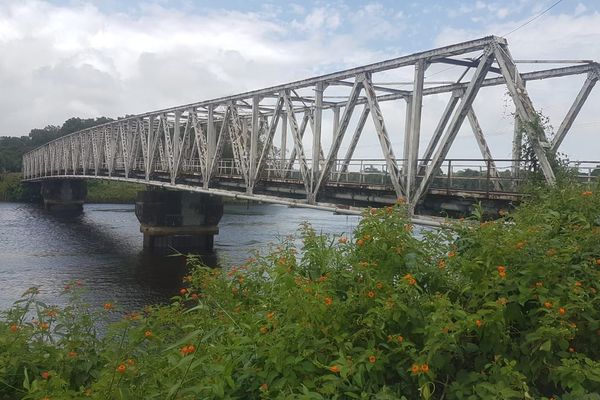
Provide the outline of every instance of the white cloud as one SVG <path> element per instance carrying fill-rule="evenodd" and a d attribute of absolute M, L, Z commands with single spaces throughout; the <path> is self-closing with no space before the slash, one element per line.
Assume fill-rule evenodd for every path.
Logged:
<path fill-rule="evenodd" d="M 135 13 L 109 13 L 89 4 L 75 2 L 70 6 L 59 6 L 48 2 L 32 0 L 18 2 L 0 1 L 0 85 L 3 93 L 0 103 L 4 116 L 0 135 L 25 135 L 31 128 L 60 123 L 71 116 L 92 117 L 103 115 L 114 117 L 226 95 L 302 78 L 333 69 L 365 63 L 382 57 L 364 45 L 362 38 L 334 32 L 343 22 L 343 16 L 335 10 L 319 8 L 309 10 L 304 21 L 308 30 L 307 34 L 298 34 L 297 29 L 272 17 L 279 11 L 273 10 L 250 13 L 222 10 L 214 10 L 192 13 L 185 9 L 165 8 L 155 3 L 142 5 Z M 294 11 L 302 12 L 300 5 Z"/>

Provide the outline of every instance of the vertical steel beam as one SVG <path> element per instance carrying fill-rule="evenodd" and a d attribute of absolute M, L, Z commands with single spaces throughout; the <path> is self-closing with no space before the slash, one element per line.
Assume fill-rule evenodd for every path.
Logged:
<path fill-rule="evenodd" d="M 402 172 L 402 178 L 405 186 L 406 185 L 408 168 L 410 143 L 410 134 L 412 122 L 412 95 L 405 98 L 406 107 L 405 116 L 404 141 L 403 151 Z"/>
<path fill-rule="evenodd" d="M 512 157 L 511 174 L 513 178 L 517 179 L 519 175 L 519 171 L 521 167 L 522 152 L 523 140 L 523 128 L 518 114 L 515 110 L 514 121 L 514 126 L 512 146 Z M 512 183 L 513 188 L 516 188 L 517 182 L 518 181 L 514 180 Z M 526 86 L 526 81 L 523 81 L 523 86 Z"/>
<path fill-rule="evenodd" d="M 284 169 L 286 165 L 287 147 L 288 125 L 289 114 L 285 112 L 281 116 L 282 123 L 281 128 L 281 139 L 280 158 L 280 162 L 279 162 L 281 170 L 280 172 L 282 177 L 286 174 Z M 287 99 L 286 102 L 286 108 L 287 106 Z M 286 99 L 290 98 L 286 96 Z"/>
<path fill-rule="evenodd" d="M 257 158 L 258 140 L 260 132 L 260 98 L 257 96 L 253 96 L 252 101 L 252 114 L 250 138 L 250 150 L 249 155 L 250 161 L 249 184 L 247 188 L 247 193 L 252 195 L 255 183 L 257 164 Z"/>
<path fill-rule="evenodd" d="M 407 171 L 407 176 L 405 188 L 406 194 L 411 202 L 415 184 L 418 165 L 419 145 L 423 96 L 424 74 L 427 67 L 425 60 L 421 59 L 415 64 L 414 79 L 414 83 L 411 108 L 411 124 L 408 141 L 409 149 L 404 151 L 408 154 Z"/>
<path fill-rule="evenodd" d="M 207 108 L 208 113 L 207 118 L 207 154 L 206 159 L 207 163 L 206 167 L 207 175 L 203 177 L 203 185 L 206 190 L 209 186 L 209 182 L 213 172 L 214 172 L 213 165 L 213 161 L 214 161 L 217 143 L 216 132 L 214 121 L 214 105 L 209 105 Z"/>
<path fill-rule="evenodd" d="M 551 143 L 550 151 L 555 154 L 572 125 L 575 119 L 579 113 L 582 107 L 596 83 L 598 79 L 597 73 L 590 72 L 588 76 L 571 107 L 567 113 Z"/>
<path fill-rule="evenodd" d="M 324 82 L 318 82 L 315 86 L 315 93 L 314 112 L 312 113 L 314 121 L 313 126 L 312 159 L 311 168 L 312 166 L 311 183 L 311 190 L 309 193 L 308 202 L 312 204 L 316 202 L 316 191 L 315 189 L 318 183 L 320 169 L 321 141 L 322 118 L 323 98 L 323 94 L 326 86 Z"/>

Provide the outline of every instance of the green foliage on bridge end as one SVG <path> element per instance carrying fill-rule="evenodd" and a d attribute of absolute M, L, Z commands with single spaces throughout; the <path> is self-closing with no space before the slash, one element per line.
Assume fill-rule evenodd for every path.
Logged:
<path fill-rule="evenodd" d="M 113 303 L 92 312 L 78 300 L 79 284 L 71 283 L 65 291 L 74 301 L 64 310 L 37 303 L 33 289 L 0 322 L 0 398 L 49 399 L 269 399 L 475 399 L 484 398 L 507 399 L 597 399 L 600 392 L 600 187 L 570 185 L 551 189 L 538 189 L 519 209 L 494 222 L 467 221 L 427 234 L 417 241 L 402 205 L 368 211 L 351 237 L 324 236 L 306 224 L 299 232 L 300 243 L 291 238 L 240 265 L 216 270 L 203 267 L 197 259 L 191 258 L 192 272 L 171 305 L 150 307 L 112 324 L 103 338 L 93 332 L 98 321 L 119 315 Z M 35 322 L 25 317 L 28 312 L 36 313 Z"/>

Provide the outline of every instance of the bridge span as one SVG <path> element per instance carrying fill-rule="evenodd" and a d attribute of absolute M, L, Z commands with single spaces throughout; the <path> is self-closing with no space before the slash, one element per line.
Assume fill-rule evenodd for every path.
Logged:
<path fill-rule="evenodd" d="M 106 179 L 131 182 L 217 197 L 229 197 L 336 211 L 342 213 L 358 213 L 362 207 L 389 204 L 401 199 L 407 203 L 417 222 L 430 223 L 422 214 L 436 207 L 445 212 L 458 211 L 470 201 L 509 203 L 520 200 L 519 185 L 531 168 L 531 158 L 526 160 L 522 149 L 525 141 L 534 155 L 536 167 L 549 184 L 555 183 L 554 156 L 600 76 L 600 64 L 586 60 L 514 60 L 504 38 L 490 36 L 282 85 L 136 115 L 64 136 L 25 154 L 23 158 L 24 182 L 43 182 L 42 194 L 49 200 L 85 192 L 69 182 L 85 179 Z M 494 159 L 473 105 L 482 87 L 505 86 L 514 104 L 515 116 L 511 159 Z M 526 89 L 526 82 L 583 74 L 587 78 L 555 134 L 551 139 L 541 126 L 538 113 Z M 420 149 L 423 101 L 426 96 L 446 94 L 448 101 L 426 148 Z M 481 159 L 448 159 L 448 153 L 466 119 L 473 134 Z M 458 80 L 441 82 L 426 78 L 426 70 L 436 63 L 463 70 Z M 355 157 L 360 139 L 370 138 L 380 149 L 380 158 L 367 159 Z M 592 179 L 598 163 L 581 161 L 573 166 L 585 178 Z M 402 110 L 405 126 L 391 130 L 389 121 Z M 399 137 L 403 140 L 402 157 L 396 157 L 392 140 Z M 170 201 L 153 199 L 138 200 L 139 218 L 145 204 Z M 182 221 L 154 222 L 154 226 L 177 226 Z M 402 83 L 388 81 L 410 75 L 405 89 Z M 559 68 L 533 69 L 549 64 L 561 64 Z M 519 72 L 522 64 L 528 64 L 528 72 Z M 181 211 L 177 220 L 183 220 L 185 212 Z M 156 206 L 162 213 L 169 209 Z"/>

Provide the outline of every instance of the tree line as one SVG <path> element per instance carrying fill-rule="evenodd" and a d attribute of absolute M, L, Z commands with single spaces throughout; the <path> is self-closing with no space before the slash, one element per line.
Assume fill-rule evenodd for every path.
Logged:
<path fill-rule="evenodd" d="M 61 126 L 49 125 L 43 128 L 36 128 L 32 129 L 27 136 L 16 137 L 10 136 L 0 136 L 0 173 L 13 172 L 20 172 L 22 168 L 22 156 L 27 152 L 44 144 L 61 137 L 75 132 L 81 130 L 113 121 L 113 119 L 106 117 L 90 118 L 84 119 L 76 117 L 72 117 L 64 122 Z"/>

